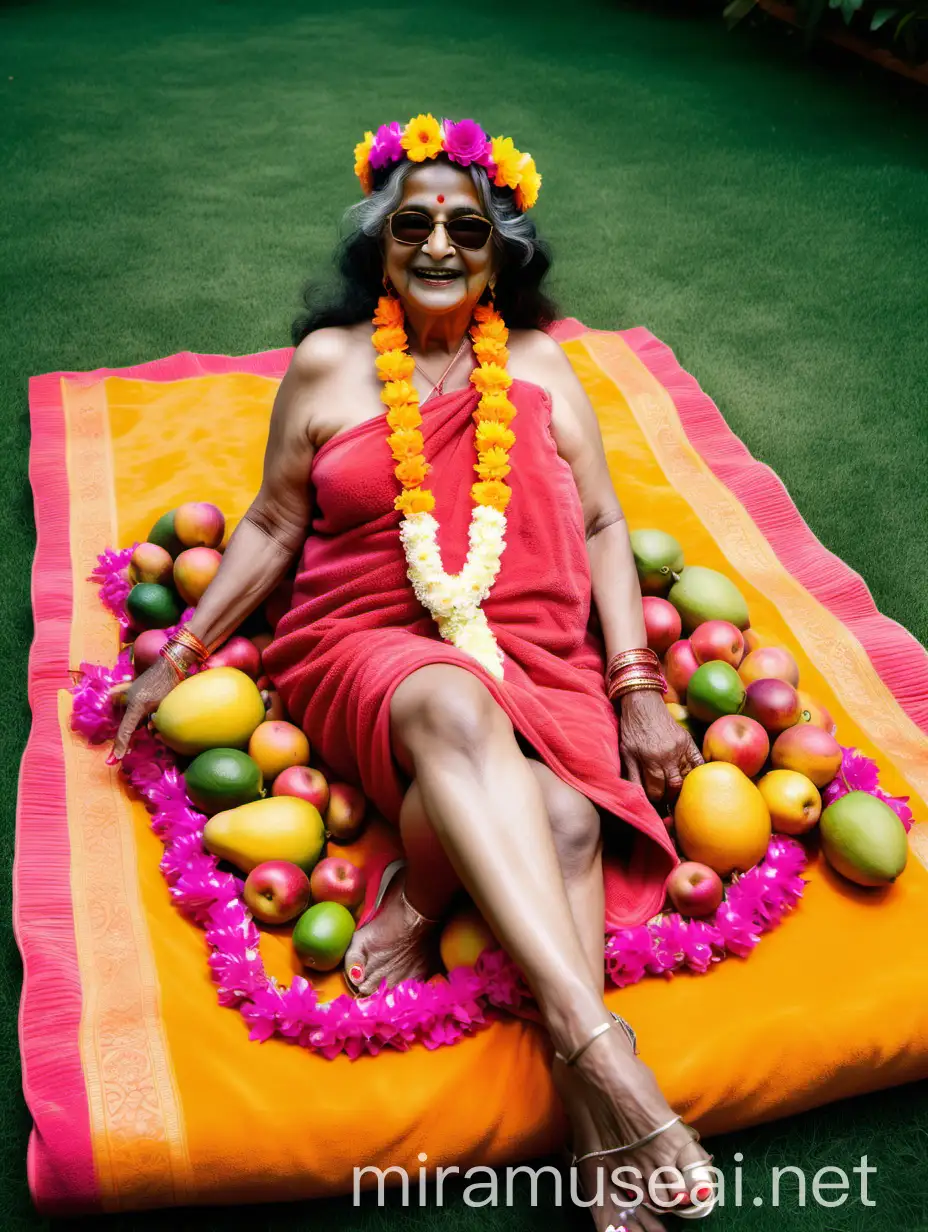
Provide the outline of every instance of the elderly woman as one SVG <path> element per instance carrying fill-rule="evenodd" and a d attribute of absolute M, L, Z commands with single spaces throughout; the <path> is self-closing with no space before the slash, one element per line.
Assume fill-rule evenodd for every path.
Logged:
<path fill-rule="evenodd" d="M 442 122 L 424 115 L 368 133 L 354 154 L 365 197 L 348 212 L 356 228 L 342 245 L 338 296 L 322 304 L 308 291 L 309 314 L 294 326 L 296 349 L 274 403 L 261 488 L 229 542 L 221 567 L 188 625 L 132 688 L 113 754 L 121 758 L 133 730 L 195 661 L 230 634 L 280 583 L 299 554 L 290 610 L 279 622 L 264 662 L 290 714 L 336 774 L 357 780 L 385 817 L 399 825 L 407 859 L 384 869 L 376 899 L 346 955 L 346 976 L 360 994 L 428 971 L 436 925 L 462 885 L 526 977 L 554 1046 L 554 1076 L 571 1124 L 573 1153 L 597 1228 L 659 1229 L 658 1209 L 693 1219 L 712 1209 L 711 1169 L 694 1132 L 673 1114 L 637 1053 L 631 1026 L 603 1009 L 603 927 L 639 923 L 659 910 L 675 851 L 654 805 L 671 800 L 700 753 L 663 704 L 660 670 L 647 646 L 636 569 L 594 411 L 562 350 L 544 331 L 556 313 L 540 288 L 551 260 L 527 215 L 541 184 L 533 162 L 506 138 L 490 139 L 474 121 Z"/>

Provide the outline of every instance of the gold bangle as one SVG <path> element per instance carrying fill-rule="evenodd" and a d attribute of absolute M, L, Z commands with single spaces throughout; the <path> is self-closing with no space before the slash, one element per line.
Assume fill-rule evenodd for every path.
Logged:
<path fill-rule="evenodd" d="M 626 680 L 613 683 L 607 691 L 610 698 L 635 688 L 651 688 L 664 693 L 666 689 L 666 683 L 662 677 L 648 676 L 637 676 Z"/>
<path fill-rule="evenodd" d="M 188 627 L 184 626 L 175 633 L 170 640 L 174 645 L 188 649 L 193 653 L 199 663 L 203 663 L 209 655 L 210 651 L 206 645 L 190 631 Z"/>
<path fill-rule="evenodd" d="M 663 692 L 659 685 L 651 684 L 638 684 L 624 689 L 610 697 L 610 701 L 615 700 L 616 695 L 621 698 L 632 692 L 641 691 Z"/>
<path fill-rule="evenodd" d="M 176 674 L 179 682 L 186 678 L 189 670 L 187 666 L 176 655 L 169 640 L 160 650 L 160 656 L 170 663 Z"/>
<path fill-rule="evenodd" d="M 638 670 L 626 673 L 609 681 L 607 688 L 612 689 L 622 687 L 630 683 L 652 682 L 663 686 L 665 677 L 659 672 Z"/>

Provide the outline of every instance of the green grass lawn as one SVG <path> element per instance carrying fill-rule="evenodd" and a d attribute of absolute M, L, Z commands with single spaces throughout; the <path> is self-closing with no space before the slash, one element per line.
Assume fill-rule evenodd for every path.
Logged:
<path fill-rule="evenodd" d="M 132 364 L 183 349 L 236 354 L 285 345 L 302 277 L 329 257 L 341 211 L 356 195 L 351 149 L 366 128 L 423 110 L 478 119 L 532 152 L 545 179 L 535 217 L 556 250 L 554 286 L 565 312 L 601 329 L 645 324 L 675 349 L 756 456 L 775 468 L 818 537 L 866 578 L 880 608 L 927 641 L 928 479 L 924 278 L 928 183 L 925 107 L 913 91 L 856 64 L 809 62 L 793 53 L 795 40 L 745 24 L 730 36 L 715 16 L 584 0 L 560 7 L 474 0 L 453 8 L 404 0 L 397 4 L 161 0 L 156 6 L 38 3 L 0 6 L 0 226 L 5 309 L 0 346 L 0 492 L 4 558 L 0 643 L 10 687 L 0 738 L 5 862 L 11 864 L 17 767 L 30 722 L 24 687 L 31 623 L 28 580 L 35 537 L 27 481 L 27 377 L 43 371 Z M 714 1142 L 728 1174 L 743 1152 L 745 1209 L 720 1212 L 712 1227 L 757 1232 L 928 1229 L 928 1095 L 923 1085 L 870 1097 Z M 555 1210 L 471 1211 L 459 1197 L 439 1212 L 351 1206 L 350 1199 L 293 1207 L 112 1217 L 111 1228 L 388 1229 L 471 1229 L 586 1228 L 585 1216 Z M 28 1120 L 20 1098 L 15 1020 L 20 974 L 6 903 L 2 947 L 2 1229 L 38 1229 L 25 1189 L 24 1157 Z M 864 1153 L 879 1170 L 870 1190 L 878 1207 L 752 1206 L 772 1165 L 853 1167 Z"/>

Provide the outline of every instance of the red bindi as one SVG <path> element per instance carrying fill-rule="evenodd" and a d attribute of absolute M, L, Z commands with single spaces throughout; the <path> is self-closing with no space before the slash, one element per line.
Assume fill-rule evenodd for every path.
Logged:
<path fill-rule="evenodd" d="M 439 194 L 437 197 L 437 201 L 439 204 L 443 203 L 445 199 L 443 195 Z"/>

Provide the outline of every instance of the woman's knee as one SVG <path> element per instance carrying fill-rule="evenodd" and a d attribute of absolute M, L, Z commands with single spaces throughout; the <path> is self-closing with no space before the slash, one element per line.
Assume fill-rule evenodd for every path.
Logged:
<path fill-rule="evenodd" d="M 542 762 L 530 759 L 530 764 L 540 784 L 562 873 L 566 878 L 583 874 L 591 868 L 601 849 L 601 821 L 596 805 L 561 779 Z"/>
<path fill-rule="evenodd" d="M 434 664 L 417 670 L 404 679 L 395 689 L 390 706 L 391 732 L 401 761 L 407 760 L 413 765 L 418 754 L 441 748 L 450 749 L 470 757 L 476 757 L 490 740 L 498 739 L 504 729 L 512 730 L 508 718 L 479 679 L 468 670 L 444 664 Z"/>

